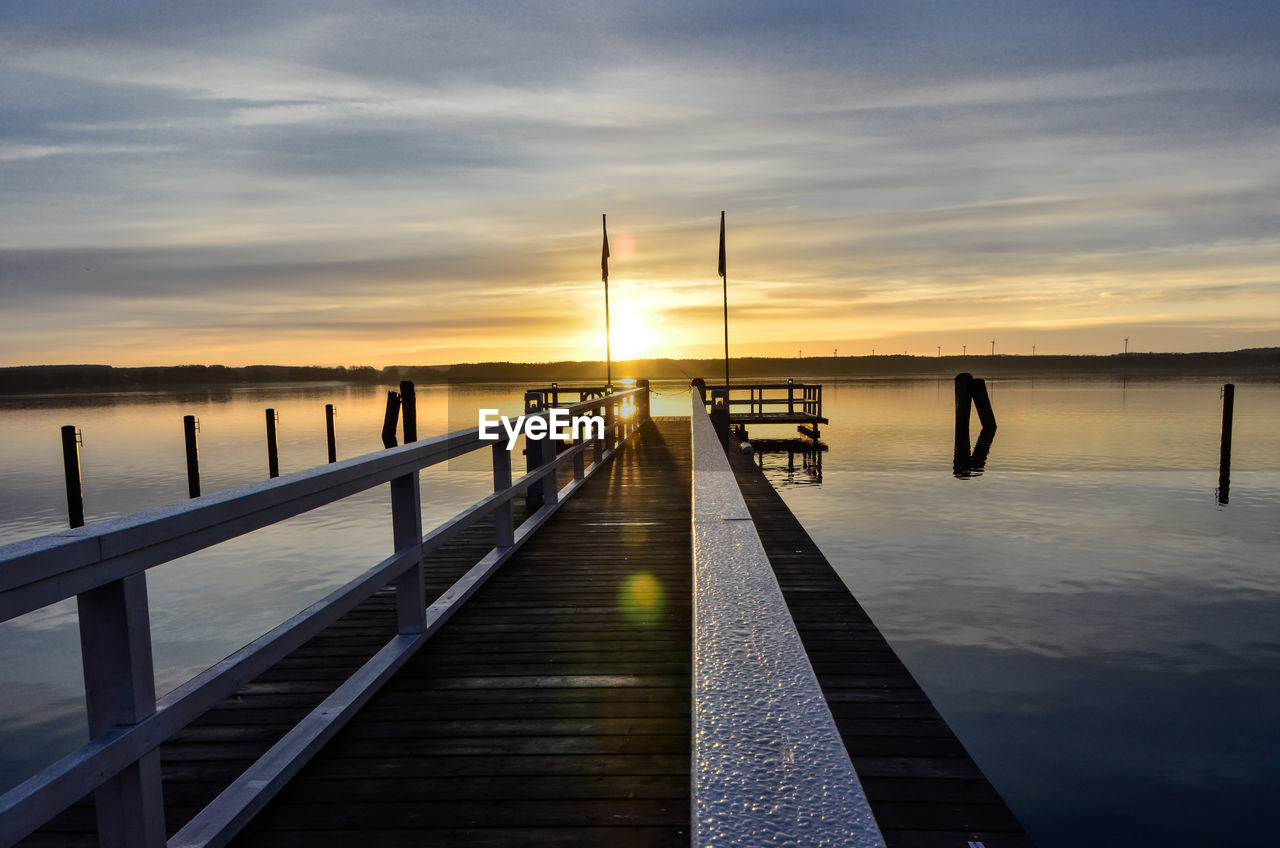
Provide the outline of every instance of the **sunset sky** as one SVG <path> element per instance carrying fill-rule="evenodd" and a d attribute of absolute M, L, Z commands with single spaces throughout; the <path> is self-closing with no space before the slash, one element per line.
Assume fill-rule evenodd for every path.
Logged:
<path fill-rule="evenodd" d="M 495 359 L 603 358 L 600 213 L 609 213 L 615 357 L 717 355 L 721 349 L 721 289 L 716 267 L 719 210 L 727 210 L 731 345 L 735 355 L 843 354 L 988 352 L 1103 353 L 1130 350 L 1217 350 L 1280 345 L 1280 3 L 1262 2 L 944 2 L 437 2 L 29 2 L 0 6 L 0 363 L 426 364 Z"/>

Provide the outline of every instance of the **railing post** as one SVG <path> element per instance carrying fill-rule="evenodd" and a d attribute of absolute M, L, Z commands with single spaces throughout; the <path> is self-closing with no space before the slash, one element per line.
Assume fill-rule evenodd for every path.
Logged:
<path fill-rule="evenodd" d="M 788 402 L 788 414 L 794 414 L 794 379 L 789 377 L 787 382 Z"/>
<path fill-rule="evenodd" d="M 279 462 L 277 436 L 277 416 L 274 408 L 266 408 L 266 424 L 268 453 L 269 477 L 274 478 L 279 477 Z"/>
<path fill-rule="evenodd" d="M 326 428 L 326 432 L 328 455 L 328 462 L 333 463 L 337 461 L 336 442 L 335 416 L 336 412 L 333 404 L 325 404 Z"/>
<path fill-rule="evenodd" d="M 526 436 L 525 442 L 526 472 L 531 472 L 537 469 L 542 463 L 543 459 L 542 446 L 546 441 L 531 439 Z M 530 484 L 526 492 L 526 503 L 532 510 L 541 507 L 546 500 L 544 496 L 544 491 L 549 488 L 553 488 L 555 484 L 546 485 L 546 478 L 542 478 Z M 541 411 L 543 407 L 542 393 L 538 390 L 526 390 L 524 404 L 524 415 L 531 415 Z"/>
<path fill-rule="evenodd" d="M 501 440 L 492 445 L 493 483 L 495 492 L 505 490 L 511 486 L 512 478 L 511 454 Z M 514 526 L 512 502 L 508 500 L 495 509 L 495 544 L 497 548 L 509 547 L 514 544 Z"/>
<path fill-rule="evenodd" d="M 398 632 L 402 634 L 424 633 L 426 603 L 423 579 L 421 546 L 422 534 L 420 493 L 418 472 L 393 479 L 390 484 L 392 504 L 393 542 L 396 552 L 413 547 L 417 549 L 415 564 L 399 576 L 393 583 L 396 593 Z"/>
<path fill-rule="evenodd" d="M 574 438 L 572 442 L 571 449 L 577 450 L 573 458 L 573 473 L 575 481 L 582 481 L 585 477 L 585 448 L 579 449 L 583 444 L 583 437 L 580 429 L 575 428 Z"/>
<path fill-rule="evenodd" d="M 82 481 L 79 454 L 80 437 L 74 425 L 66 425 L 61 427 L 61 440 L 64 463 L 64 472 L 69 524 L 72 529 L 85 525 Z"/>
<path fill-rule="evenodd" d="M 647 379 L 639 379 L 636 384 L 637 388 L 642 390 L 637 403 L 637 416 L 640 423 L 646 421 L 651 417 L 650 404 L 651 397 L 650 390 L 650 381 Z"/>
<path fill-rule="evenodd" d="M 730 414 L 728 388 L 724 389 L 713 389 L 712 394 L 712 406 L 710 414 L 710 418 L 723 446 L 727 449 L 729 441 L 730 429 Z"/>
<path fill-rule="evenodd" d="M 197 434 L 198 420 L 192 415 L 186 415 L 183 420 L 184 424 L 184 432 L 186 463 L 190 498 L 198 498 L 201 494 Z"/>
<path fill-rule="evenodd" d="M 140 722 L 155 712 L 155 693 L 145 573 L 138 573 L 77 595 L 80 635 L 89 731 L 91 737 Z M 162 848 L 166 840 L 159 754 L 153 749 L 99 786 L 94 793 L 100 845 L 106 848 Z"/>
<path fill-rule="evenodd" d="M 603 461 L 604 449 L 604 435 L 603 431 L 600 437 L 593 437 L 593 463 L 598 466 Z M 603 405 L 592 409 L 593 414 L 603 415 L 605 408 Z M 606 422 L 605 432 L 607 432 L 607 420 Z"/>
<path fill-rule="evenodd" d="M 606 397 L 605 414 L 605 433 L 604 448 L 606 452 L 614 448 L 617 442 L 616 434 L 617 418 L 616 412 L 617 402 L 610 397 Z"/>

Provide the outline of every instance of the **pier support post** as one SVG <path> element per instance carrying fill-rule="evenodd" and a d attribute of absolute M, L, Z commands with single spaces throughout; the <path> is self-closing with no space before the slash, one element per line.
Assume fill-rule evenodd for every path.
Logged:
<path fill-rule="evenodd" d="M 1234 401 L 1234 384 L 1227 383 L 1222 388 L 1222 423 L 1220 449 L 1220 464 L 1219 485 L 1217 494 L 1219 503 L 1226 505 L 1229 501 L 1230 472 Z"/>
<path fill-rule="evenodd" d="M 400 397 L 397 392 L 389 391 L 387 397 L 383 428 L 381 435 L 384 447 L 389 449 L 396 446 L 396 431 L 400 408 Z"/>
<path fill-rule="evenodd" d="M 332 463 L 337 462 L 335 417 L 336 411 L 333 404 L 326 404 L 325 409 L 328 462 Z"/>
<path fill-rule="evenodd" d="M 79 624 L 89 733 L 92 737 L 136 724 L 155 713 L 155 693 L 145 573 L 138 573 L 77 595 Z M 99 786 L 94 793 L 100 845 L 106 848 L 163 848 L 166 839 L 159 753 L 153 749 Z"/>
<path fill-rule="evenodd" d="M 70 528 L 76 528 L 84 525 L 84 506 L 79 451 L 81 439 L 76 427 L 72 425 L 66 425 L 61 428 L 61 441 L 63 456 L 65 485 Z"/>
<path fill-rule="evenodd" d="M 277 436 L 277 416 L 275 408 L 266 408 L 266 425 L 269 472 L 269 478 L 275 478 L 279 476 L 279 462 Z"/>
<path fill-rule="evenodd" d="M 186 415 L 183 420 L 184 428 L 185 453 L 189 493 L 190 498 L 198 498 L 201 494 L 197 433 L 198 427 L 198 420 L 192 415 Z"/>
<path fill-rule="evenodd" d="M 416 397 L 415 387 L 412 381 L 401 381 L 400 386 L 400 393 L 404 438 L 404 443 L 408 444 L 417 440 Z"/>

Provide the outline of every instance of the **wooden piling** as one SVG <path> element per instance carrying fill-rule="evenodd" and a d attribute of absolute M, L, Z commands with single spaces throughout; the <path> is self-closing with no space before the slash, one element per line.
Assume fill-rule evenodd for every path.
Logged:
<path fill-rule="evenodd" d="M 335 415 L 335 408 L 333 404 L 326 404 L 325 407 L 328 462 L 333 463 L 337 461 L 336 442 Z"/>
<path fill-rule="evenodd" d="M 977 412 L 984 432 L 988 430 L 994 431 L 997 426 L 993 410 L 984 379 L 974 378 L 971 382 L 971 392 L 973 404 Z"/>
<path fill-rule="evenodd" d="M 66 425 L 61 428 L 61 437 L 64 465 L 64 471 L 69 523 L 71 528 L 84 526 L 84 506 L 79 451 L 79 436 L 75 425 Z"/>
<path fill-rule="evenodd" d="M 1234 384 L 1227 383 L 1222 388 L 1222 423 L 1220 449 L 1220 469 L 1218 493 L 1218 499 L 1221 504 L 1228 504 L 1229 494 L 1231 453 L 1234 401 Z"/>
<path fill-rule="evenodd" d="M 275 478 L 279 476 L 279 461 L 277 435 L 277 420 L 275 408 L 267 408 L 265 412 L 268 452 L 269 478 Z"/>
<path fill-rule="evenodd" d="M 412 381 L 401 381 L 400 386 L 400 393 L 404 439 L 406 444 L 417 440 L 416 399 L 415 387 Z"/>
<path fill-rule="evenodd" d="M 187 415 L 183 417 L 184 430 L 185 454 L 189 493 L 189 498 L 199 498 L 201 494 L 197 434 L 198 423 L 194 415 Z"/>
<path fill-rule="evenodd" d="M 387 398 L 381 437 L 385 448 L 391 448 L 397 446 L 396 435 L 397 423 L 399 415 L 401 402 L 400 395 L 396 392 L 389 390 Z"/>

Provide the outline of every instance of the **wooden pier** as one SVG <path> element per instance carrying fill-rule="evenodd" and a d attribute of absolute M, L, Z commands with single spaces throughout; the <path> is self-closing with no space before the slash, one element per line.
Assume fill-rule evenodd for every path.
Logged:
<path fill-rule="evenodd" d="M 406 545 L 405 513 L 398 511 L 396 554 L 323 602 L 159 701 L 152 712 L 99 733 L 91 744 L 0 798 L 0 845 L 259 845 L 476 846 L 778 844 L 886 845 L 907 848 L 1031 845 L 1013 816 L 762 474 L 744 456 L 729 465 L 705 417 L 648 420 L 645 388 L 574 405 L 607 413 L 607 437 L 535 454 L 532 471 L 512 482 L 507 451 L 495 449 L 495 494 L 441 527 Z M 409 445 L 226 494 L 214 515 L 204 497 L 167 514 L 0 549 L 4 617 L 53 595 L 75 593 L 95 581 L 127 581 L 186 545 L 234 535 L 226 524 L 274 507 L 270 523 L 374 481 L 392 481 L 393 504 L 416 503 L 407 483 L 413 470 L 475 445 L 472 431 Z M 800 664 L 775 663 L 792 683 L 771 694 L 794 699 L 797 710 L 742 711 L 738 705 L 763 693 L 741 687 L 798 636 Z M 105 780 L 128 792 L 164 792 L 157 834 L 136 810 L 95 811 L 94 791 Z M 733 591 L 754 547 L 784 605 L 772 609 L 768 591 Z M 740 669 L 735 645 L 743 639 L 753 646 L 779 644 Z M 523 497 L 533 483 L 552 480 L 538 506 Z M 49 580 L 49 551 L 62 551 L 60 579 Z M 135 765 L 158 751 L 154 782 Z M 767 630 L 739 618 L 764 611 Z M 130 534 L 151 540 L 141 548 L 123 543 Z"/>

